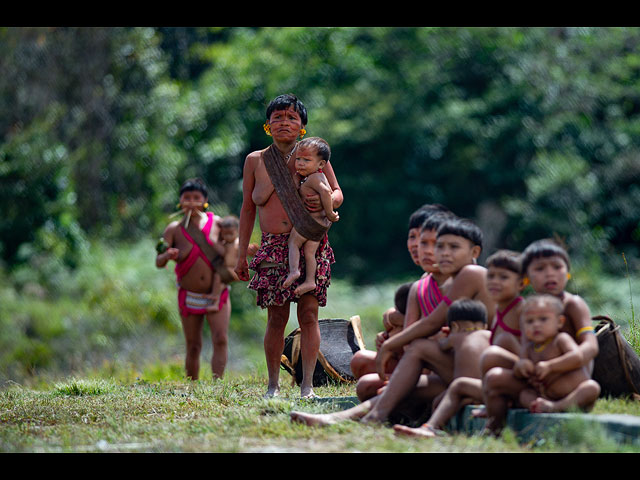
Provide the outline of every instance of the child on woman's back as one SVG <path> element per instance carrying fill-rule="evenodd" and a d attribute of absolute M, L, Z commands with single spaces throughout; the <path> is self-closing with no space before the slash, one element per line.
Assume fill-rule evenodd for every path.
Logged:
<path fill-rule="evenodd" d="M 296 183 L 299 187 L 299 193 L 301 197 L 318 194 L 323 208 L 319 211 L 310 213 L 318 222 L 330 226 L 332 222 L 336 222 L 340 219 L 338 213 L 334 211 L 331 194 L 332 190 L 327 179 L 322 170 L 330 158 L 331 153 L 330 148 L 326 141 L 317 137 L 311 137 L 298 142 L 295 161 L 296 173 Z M 300 258 L 300 248 L 304 246 L 304 252 L 306 276 L 304 282 L 295 289 L 294 293 L 299 296 L 316 289 L 315 276 L 317 266 L 315 255 L 320 242 L 306 239 L 293 227 L 290 234 L 288 252 L 289 262 L 289 274 L 283 283 L 284 288 L 291 286 L 300 276 L 299 262 Z"/>
<path fill-rule="evenodd" d="M 514 375 L 518 378 L 526 379 L 529 385 L 519 395 L 520 404 L 533 412 L 560 412 L 574 406 L 586 410 L 591 410 L 601 391 L 598 383 L 591 379 L 588 369 L 584 366 L 575 367 L 575 363 L 569 356 L 579 348 L 570 334 L 560 331 L 566 318 L 562 314 L 564 307 L 559 298 L 549 295 L 537 295 L 527 299 L 522 312 L 522 327 L 527 341 L 521 358 L 514 367 Z"/>

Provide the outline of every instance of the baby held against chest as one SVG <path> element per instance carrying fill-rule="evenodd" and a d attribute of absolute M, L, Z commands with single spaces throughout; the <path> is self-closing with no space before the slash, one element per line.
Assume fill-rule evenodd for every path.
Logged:
<path fill-rule="evenodd" d="M 296 185 L 299 185 L 299 193 L 303 200 L 310 196 L 319 196 L 321 209 L 309 212 L 315 220 L 328 227 L 339 220 L 339 214 L 333 210 L 332 190 L 327 179 L 322 170 L 330 158 L 331 152 L 327 142 L 316 136 L 300 141 L 296 148 L 295 163 L 296 173 L 295 177 Z M 289 237 L 289 275 L 283 283 L 283 288 L 289 288 L 300 276 L 300 247 L 304 248 L 305 269 L 306 273 L 304 281 L 293 291 L 298 296 L 316 289 L 315 279 L 317 263 L 315 257 L 320 242 L 306 239 L 293 227 Z"/>

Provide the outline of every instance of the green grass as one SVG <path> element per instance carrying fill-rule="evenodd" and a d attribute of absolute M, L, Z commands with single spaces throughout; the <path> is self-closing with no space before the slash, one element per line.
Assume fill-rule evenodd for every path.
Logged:
<path fill-rule="evenodd" d="M 320 413 L 332 411 L 332 405 L 299 399 L 299 388 L 289 384 L 283 372 L 282 396 L 277 399 L 264 399 L 265 379 L 261 376 L 228 375 L 222 381 L 148 380 L 143 378 L 127 381 L 99 378 L 70 378 L 52 385 L 33 388 L 12 385 L 0 391 L 0 452 L 214 452 L 218 453 L 255 452 L 307 453 L 362 452 L 412 453 L 427 452 L 640 452 L 640 447 L 618 445 L 603 432 L 575 423 L 552 432 L 542 441 L 521 443 L 508 431 L 499 439 L 477 435 L 454 435 L 428 440 L 399 437 L 386 425 L 372 426 L 350 421 L 327 427 L 309 427 L 291 422 L 289 415 L 292 409 Z M 640 415 L 638 402 L 602 400 L 593 413 L 627 413 Z M 318 394 L 329 397 L 354 395 L 353 385 L 332 385 L 316 388 Z"/>

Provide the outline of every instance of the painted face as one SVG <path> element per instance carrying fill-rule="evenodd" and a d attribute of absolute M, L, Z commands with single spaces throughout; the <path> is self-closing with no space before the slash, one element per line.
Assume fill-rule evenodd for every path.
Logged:
<path fill-rule="evenodd" d="M 557 296 L 561 294 L 564 290 L 568 279 L 568 272 L 566 262 L 559 256 L 535 258 L 529 265 L 526 272 L 532 287 L 537 293 L 542 294 L 546 293 Z"/>
<path fill-rule="evenodd" d="M 435 256 L 440 272 L 451 275 L 456 273 L 465 266 L 472 263 L 475 258 L 479 255 L 479 247 L 474 245 L 467 239 L 463 237 L 451 234 L 445 234 L 438 237 L 435 246 Z"/>
<path fill-rule="evenodd" d="M 186 207 L 194 209 L 203 210 L 204 208 L 203 206 L 207 199 L 200 191 L 195 190 L 191 191 L 184 191 L 180 197 L 180 203 L 183 209 Z"/>
<path fill-rule="evenodd" d="M 407 247 L 412 260 L 416 265 L 420 266 L 420 260 L 418 250 L 418 246 L 420 234 L 420 228 L 411 228 L 408 233 L 407 243 Z"/>
<path fill-rule="evenodd" d="M 227 243 L 231 243 L 235 241 L 238 236 L 238 231 L 236 228 L 224 227 L 226 228 L 221 228 L 220 233 L 220 237 L 223 241 Z"/>
<path fill-rule="evenodd" d="M 436 238 L 436 231 L 434 230 L 425 229 L 420 234 L 417 250 L 418 250 L 419 263 L 425 272 L 430 273 L 438 272 L 438 268 L 433 266 L 436 262 L 435 252 Z"/>
<path fill-rule="evenodd" d="M 487 289 L 492 299 L 497 302 L 513 298 L 519 294 L 523 287 L 521 276 L 509 269 L 500 267 L 490 266 L 487 270 Z"/>
<path fill-rule="evenodd" d="M 306 149 L 296 151 L 295 167 L 297 173 L 304 177 L 305 177 L 314 173 L 324 166 L 324 160 L 312 149 L 307 149 Z"/>
<path fill-rule="evenodd" d="M 528 308 L 523 313 L 521 319 L 524 334 L 527 339 L 535 343 L 542 343 L 557 334 L 562 325 L 562 317 L 558 316 L 554 310 L 545 305 L 536 305 Z"/>
<path fill-rule="evenodd" d="M 272 137 L 276 140 L 289 143 L 295 141 L 299 135 L 302 127 L 302 121 L 299 114 L 295 110 L 293 106 L 289 106 L 286 110 L 279 110 L 272 112 L 269 121 L 270 129 Z"/>

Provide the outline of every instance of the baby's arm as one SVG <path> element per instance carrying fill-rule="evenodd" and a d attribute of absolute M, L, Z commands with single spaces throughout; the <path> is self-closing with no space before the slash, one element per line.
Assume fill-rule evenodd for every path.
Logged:
<path fill-rule="evenodd" d="M 540 361 L 536 364 L 535 369 L 536 378 L 541 382 L 553 372 L 562 373 L 578 369 L 582 366 L 579 356 L 575 355 L 578 350 L 578 346 L 568 333 L 560 332 L 556 339 L 556 344 L 561 353 L 561 355 L 546 361 Z"/>
<path fill-rule="evenodd" d="M 171 246 L 173 244 L 175 231 L 177 227 L 178 223 L 177 222 L 173 222 L 167 226 L 163 234 L 163 238 L 166 244 L 170 246 L 163 252 L 158 254 L 156 258 L 156 264 L 157 268 L 163 268 L 167 264 L 169 260 L 176 260 L 179 254 L 179 250 Z"/>
<path fill-rule="evenodd" d="M 313 174 L 307 181 L 307 182 L 311 181 L 309 187 L 316 191 L 319 194 L 321 203 L 327 217 L 332 222 L 336 222 L 340 219 L 338 213 L 333 210 L 332 190 L 324 179 L 324 174 Z"/>

